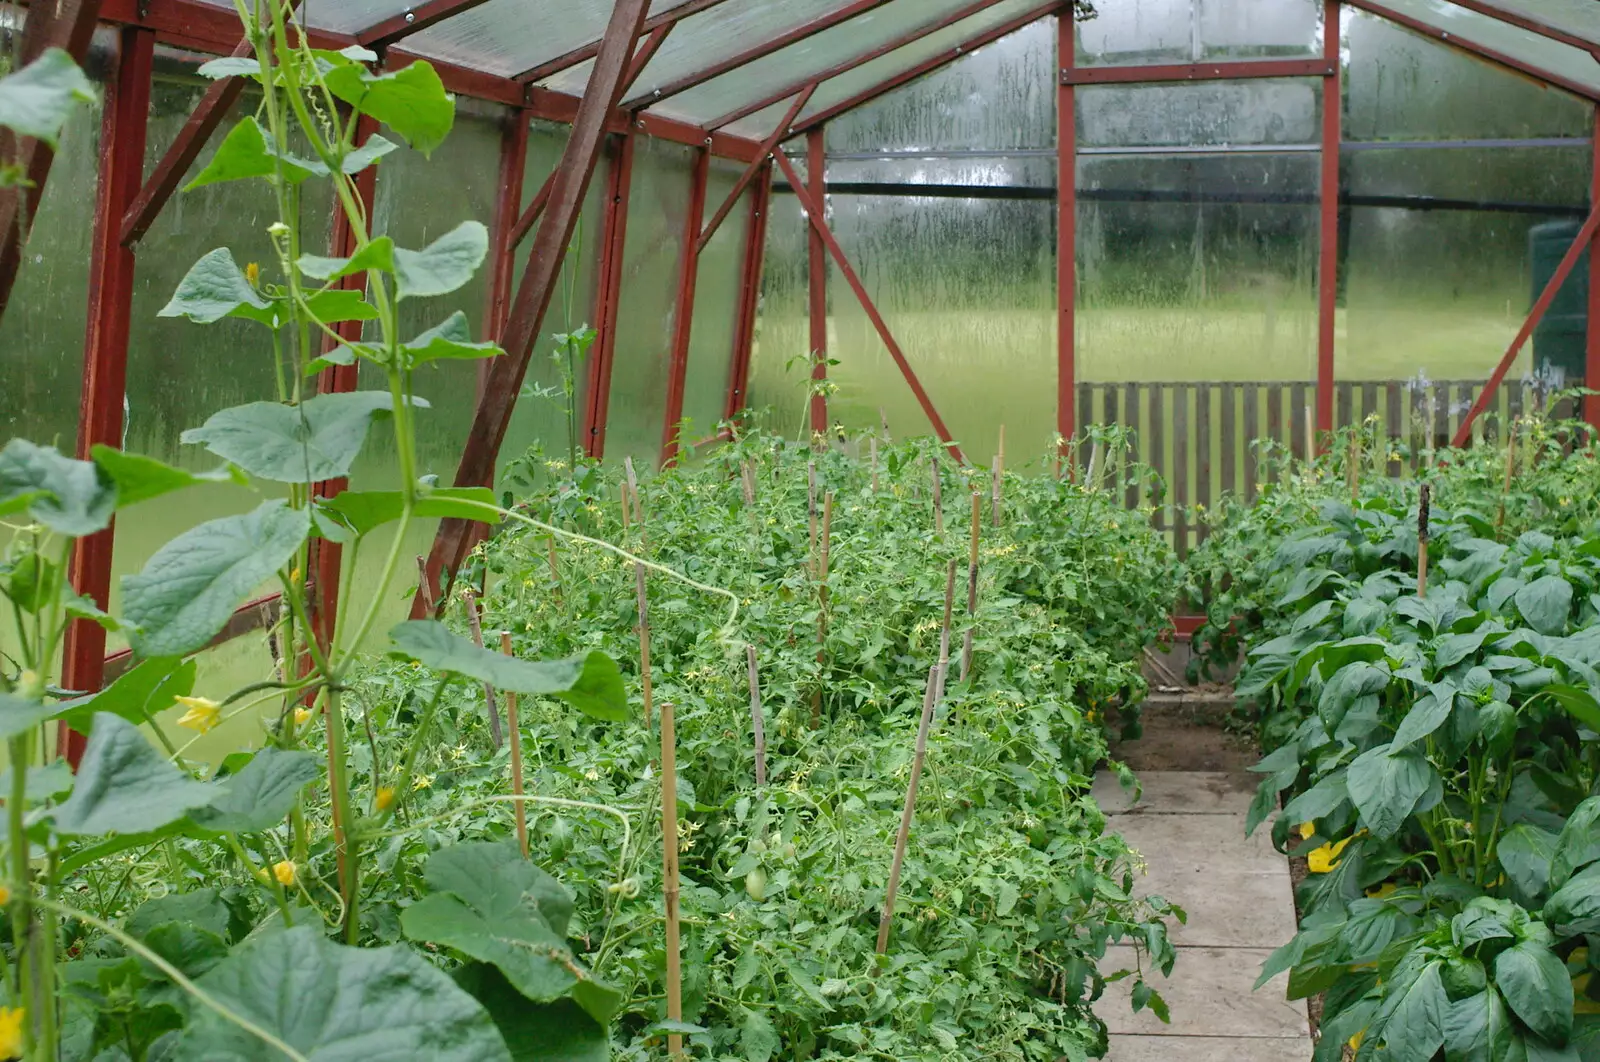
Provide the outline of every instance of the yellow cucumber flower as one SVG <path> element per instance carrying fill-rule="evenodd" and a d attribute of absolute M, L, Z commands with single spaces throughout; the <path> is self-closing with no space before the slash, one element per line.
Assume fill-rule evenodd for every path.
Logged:
<path fill-rule="evenodd" d="M 1308 840 L 1315 835 L 1316 829 L 1314 822 L 1308 822 L 1301 824 L 1298 828 L 1298 833 L 1302 840 Z"/>
<path fill-rule="evenodd" d="M 23 1008 L 0 1007 L 0 1059 L 16 1059 L 22 1057 L 24 1044 L 23 1029 L 26 1013 Z"/>
<path fill-rule="evenodd" d="M 309 722 L 313 714 L 311 710 L 304 707 L 297 707 L 294 711 L 294 722 L 296 726 L 302 726 Z"/>
<path fill-rule="evenodd" d="M 396 797 L 396 790 L 388 785 L 380 788 L 376 791 L 376 806 L 379 811 L 386 811 L 394 805 Z"/>
<path fill-rule="evenodd" d="M 178 721 L 178 725 L 195 730 L 202 734 L 209 732 L 221 721 L 221 705 L 214 701 L 203 697 L 190 697 L 180 696 L 175 698 L 177 704 L 189 710 Z"/>
<path fill-rule="evenodd" d="M 275 864 L 272 869 L 273 874 L 278 883 L 285 888 L 293 886 L 297 879 L 297 865 L 288 859 Z"/>

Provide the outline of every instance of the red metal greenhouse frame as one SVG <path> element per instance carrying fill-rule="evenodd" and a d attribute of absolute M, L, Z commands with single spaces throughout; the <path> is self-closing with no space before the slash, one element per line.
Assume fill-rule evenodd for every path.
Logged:
<path fill-rule="evenodd" d="M 807 116 L 820 87 L 1007 2 L 975 0 L 844 61 L 796 74 L 791 83 L 756 91 L 739 107 L 702 126 L 658 113 L 658 104 L 716 78 L 737 77 L 751 64 L 895 1 L 841 0 L 831 11 L 637 95 L 633 83 L 683 24 L 729 0 L 689 0 L 652 17 L 649 0 L 615 0 L 603 35 L 512 77 L 431 59 L 449 91 L 514 109 L 502 140 L 484 328 L 509 354 L 486 367 L 455 482 L 462 485 L 492 484 L 497 459 L 569 242 L 600 160 L 610 152 L 599 268 L 598 338 L 590 364 L 583 432 L 591 458 L 604 455 L 634 150 L 640 136 L 694 147 L 691 198 L 684 227 L 660 455 L 664 464 L 677 458 L 700 255 L 719 226 L 744 202 L 748 212 L 723 413 L 731 418 L 745 406 L 773 180 L 781 170 L 808 218 L 811 344 L 815 375 L 826 373 L 828 260 L 853 292 L 933 427 L 958 461 L 963 455 L 827 221 L 822 131 L 828 122 L 1040 19 L 1056 17 L 1059 29 L 1057 174 L 1077 172 L 1076 92 L 1080 86 L 1293 77 L 1323 79 L 1325 101 L 1342 99 L 1341 9 L 1357 7 L 1491 63 L 1600 104 L 1596 88 L 1409 16 L 1383 0 L 1323 0 L 1325 46 L 1321 57 L 1164 65 L 1078 67 L 1072 2 L 1047 0 L 977 32 Z M 116 26 L 121 46 L 105 95 L 77 452 L 120 442 L 137 246 L 243 90 L 239 78 L 213 84 L 147 179 L 143 170 L 156 44 L 220 55 L 248 53 L 231 7 L 197 0 L 37 0 L 29 9 L 17 53 L 19 64 L 56 45 L 83 61 L 97 25 Z M 1324 435 L 1335 428 L 1335 320 L 1337 293 L 1341 106 L 1324 106 L 1322 119 L 1315 430 Z M 1076 434 L 1077 181 L 1058 181 L 1058 430 L 1064 440 Z M 368 46 L 391 68 L 422 57 L 405 50 L 409 37 L 478 8 L 486 0 L 417 0 L 412 9 L 350 35 L 308 30 L 318 47 Z M 1596 106 L 1594 211 L 1455 436 L 1461 444 L 1584 252 L 1600 277 L 1600 111 Z M 0 312 L 11 295 L 37 196 L 0 193 Z M 523 173 L 532 119 L 571 126 L 562 162 L 523 209 Z M 100 688 L 108 665 L 104 630 L 81 620 L 70 630 L 64 684 L 80 691 Z M 112 572 L 112 531 L 80 541 L 70 573 L 75 589 L 105 606 Z M 438 582 L 461 564 L 473 542 L 473 526 L 447 520 L 438 532 L 418 600 L 437 600 Z M 1595 43 L 1482 0 L 1448 0 L 1458 8 L 1600 58 Z M 1589 387 L 1600 388 L 1600 283 L 1591 286 L 1586 368 Z M 35 186 L 45 186 L 53 155 L 45 144 L 26 141 L 10 146 Z M 708 172 L 714 157 L 743 167 L 731 195 L 708 202 Z M 783 117 L 762 141 L 731 134 L 728 126 L 780 105 Z M 583 95 L 562 94 L 540 83 L 591 62 Z M 338 586 L 338 547 L 324 545 L 314 567 L 316 585 Z M 324 392 L 354 389 L 354 370 L 333 368 L 319 379 Z M 819 391 L 811 399 L 810 426 L 818 432 L 829 428 L 827 400 Z M 234 637 L 259 623 L 252 603 L 222 637 Z M 801 174 L 780 145 L 800 139 L 808 172 Z M 370 206 L 379 176 L 370 168 L 359 190 Z M 1585 399 L 1585 419 L 1600 426 L 1600 398 Z M 526 239 L 525 271 L 513 290 L 518 250 Z M 351 235 L 336 222 L 333 255 Z M 336 482 L 317 485 L 324 496 L 344 488 Z"/>

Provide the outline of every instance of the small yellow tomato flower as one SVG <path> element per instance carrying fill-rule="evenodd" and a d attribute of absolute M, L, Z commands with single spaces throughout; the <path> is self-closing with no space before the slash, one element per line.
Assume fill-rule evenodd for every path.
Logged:
<path fill-rule="evenodd" d="M 413 783 L 413 788 L 417 790 L 431 788 L 434 781 L 433 776 L 424 774 L 417 776 Z"/>
<path fill-rule="evenodd" d="M 195 730 L 202 734 L 209 732 L 221 721 L 221 705 L 209 698 L 180 696 L 175 698 L 176 703 L 189 710 L 177 721 L 178 725 Z"/>
<path fill-rule="evenodd" d="M 22 1057 L 24 1047 L 23 1024 L 27 1013 L 22 1008 L 0 1007 L 0 1058 L 13 1059 Z"/>
<path fill-rule="evenodd" d="M 11 890 L 4 885 L 0 885 L 0 906 L 8 905 L 12 897 Z"/>
<path fill-rule="evenodd" d="M 1315 823 L 1310 822 L 1302 823 L 1298 828 L 1298 833 L 1302 840 L 1307 840 L 1314 836 L 1316 831 Z"/>
<path fill-rule="evenodd" d="M 272 869 L 273 875 L 279 885 L 287 888 L 293 886 L 297 879 L 297 865 L 288 859 L 275 864 Z"/>
<path fill-rule="evenodd" d="M 293 717 L 296 726 L 303 726 L 311 720 L 313 713 L 311 710 L 304 707 L 297 707 L 294 711 Z"/>
<path fill-rule="evenodd" d="M 1314 850 L 1308 854 L 1308 869 L 1313 873 L 1329 873 L 1339 865 L 1343 850 L 1356 838 L 1352 836 L 1334 844 L 1326 844 Z"/>
<path fill-rule="evenodd" d="M 254 262 L 249 262 L 246 267 L 246 278 L 252 287 L 259 287 L 260 279 L 260 267 L 258 263 Z"/>
<path fill-rule="evenodd" d="M 396 792 L 393 787 L 385 786 L 379 788 L 376 793 L 376 806 L 379 811 L 387 811 L 395 804 Z"/>

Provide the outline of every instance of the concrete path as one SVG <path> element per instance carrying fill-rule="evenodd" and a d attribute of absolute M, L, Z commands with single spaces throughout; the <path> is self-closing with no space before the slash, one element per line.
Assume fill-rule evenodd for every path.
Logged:
<path fill-rule="evenodd" d="M 1128 1002 L 1131 980 L 1109 987 L 1107 1001 L 1097 1010 L 1110 1026 L 1111 1046 L 1107 1062 L 1309 1062 L 1313 1049 L 1305 1003 L 1285 1001 L 1286 973 L 1257 991 L 1251 991 L 1264 959 L 1296 932 L 1288 861 L 1273 850 L 1266 825 L 1248 840 L 1243 830 L 1256 779 L 1244 772 L 1140 772 L 1143 796 L 1134 804 L 1109 773 L 1097 778 L 1094 796 L 1110 817 L 1111 828 L 1125 837 L 1149 866 L 1138 893 L 1161 896 L 1187 910 L 1187 925 L 1173 925 L 1171 935 L 1180 955 L 1171 979 L 1150 981 L 1170 1006 L 1171 1025 L 1165 1025 L 1147 1011 L 1134 1015 Z M 1102 968 L 1112 970 L 1132 966 L 1132 948 L 1113 949 Z"/>

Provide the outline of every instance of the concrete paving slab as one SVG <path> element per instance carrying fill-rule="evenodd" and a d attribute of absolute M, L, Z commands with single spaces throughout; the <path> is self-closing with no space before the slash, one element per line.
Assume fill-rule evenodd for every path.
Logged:
<path fill-rule="evenodd" d="M 1132 977 L 1110 986 L 1095 1010 L 1113 1035 L 1246 1038 L 1253 1037 L 1306 1038 L 1309 1056 L 1309 1023 L 1304 1001 L 1286 1001 L 1287 972 L 1253 992 L 1254 982 L 1271 949 L 1213 948 L 1181 948 L 1172 977 L 1164 979 L 1157 974 L 1149 981 L 1168 1004 L 1172 1024 L 1166 1026 L 1147 1009 L 1135 1015 L 1131 1008 Z M 1135 955 L 1132 947 L 1120 946 L 1110 949 L 1100 968 L 1106 972 L 1135 967 Z"/>
<path fill-rule="evenodd" d="M 1291 883 L 1286 868 L 1280 865 L 1275 871 L 1255 873 L 1218 870 L 1197 862 L 1179 863 L 1164 859 L 1150 859 L 1147 875 L 1136 883 L 1135 891 L 1138 896 L 1158 895 L 1186 910 L 1188 924 L 1169 923 L 1170 938 L 1178 946 L 1249 948 L 1276 948 L 1290 940 L 1296 931 Z"/>
<path fill-rule="evenodd" d="M 1313 1050 L 1312 1043 L 1308 1037 L 1286 1038 L 1189 1037 L 1156 1036 L 1112 1036 L 1110 1040 L 1110 1050 L 1105 1062 L 1310 1062 Z"/>
<path fill-rule="evenodd" d="M 1124 837 L 1152 865 L 1159 863 L 1194 872 L 1219 872 L 1288 873 L 1287 861 L 1272 847 L 1270 826 L 1264 824 L 1249 838 L 1244 837 L 1244 816 L 1216 815 L 1135 815 L 1114 816 L 1110 821 L 1110 828 Z"/>
<path fill-rule="evenodd" d="M 1102 772 L 1096 776 L 1092 795 L 1106 814 L 1119 815 L 1132 813 L 1153 814 L 1233 814 L 1243 817 L 1247 812 L 1258 783 L 1257 776 L 1228 772 L 1148 772 L 1140 776 L 1142 794 L 1136 804 L 1112 772 Z"/>

